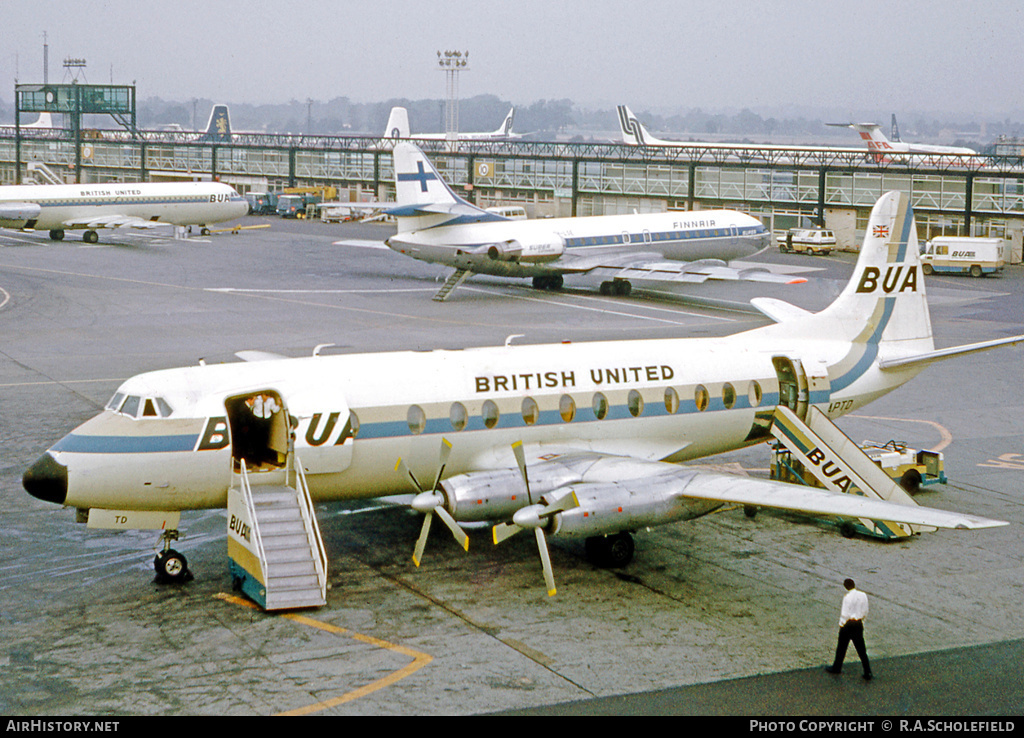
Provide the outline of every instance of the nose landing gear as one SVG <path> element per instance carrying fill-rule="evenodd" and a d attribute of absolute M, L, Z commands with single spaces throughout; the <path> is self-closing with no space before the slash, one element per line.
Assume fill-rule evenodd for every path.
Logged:
<path fill-rule="evenodd" d="M 156 573 L 156 582 L 163 584 L 181 584 L 190 581 L 194 578 L 188 567 L 187 560 L 184 555 L 170 547 L 171 542 L 179 539 L 179 532 L 175 530 L 166 530 L 161 535 L 160 539 L 163 543 L 163 551 L 154 557 L 154 566 Z"/>

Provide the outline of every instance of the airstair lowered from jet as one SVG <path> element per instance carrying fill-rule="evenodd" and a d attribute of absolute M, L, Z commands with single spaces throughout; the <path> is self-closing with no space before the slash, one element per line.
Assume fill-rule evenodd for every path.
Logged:
<path fill-rule="evenodd" d="M 250 470 L 244 460 L 239 460 L 228 496 L 228 547 L 231 573 L 234 586 L 267 611 L 319 607 L 326 604 L 327 558 L 303 471 L 294 450 L 290 447 L 284 468 L 265 471 Z"/>
<path fill-rule="evenodd" d="M 470 270 L 466 269 L 458 269 L 451 274 L 442 287 L 432 298 L 435 301 L 446 301 L 452 291 L 468 278 L 471 274 Z"/>
<path fill-rule="evenodd" d="M 780 404 L 775 410 L 770 432 L 789 450 L 805 472 L 810 473 L 825 488 L 832 492 L 851 493 L 904 505 L 917 505 L 916 501 L 857 445 L 848 437 L 821 411 L 813 405 L 807 405 L 804 419 L 788 407 Z M 845 524 L 845 531 L 858 532 L 878 538 L 889 539 L 903 538 L 934 529 L 887 521 L 862 519 Z M 799 473 L 794 473 L 795 481 L 807 483 Z"/>

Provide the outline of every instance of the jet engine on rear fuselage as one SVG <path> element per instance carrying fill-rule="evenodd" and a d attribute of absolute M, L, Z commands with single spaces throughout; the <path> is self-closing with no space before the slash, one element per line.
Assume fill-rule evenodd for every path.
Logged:
<path fill-rule="evenodd" d="M 565 242 L 561 237 L 551 234 L 543 240 L 539 240 L 526 242 L 515 239 L 490 244 L 485 247 L 486 253 L 492 260 L 501 261 L 512 261 L 530 263 L 541 263 L 555 260 L 563 254 L 565 249 Z"/>

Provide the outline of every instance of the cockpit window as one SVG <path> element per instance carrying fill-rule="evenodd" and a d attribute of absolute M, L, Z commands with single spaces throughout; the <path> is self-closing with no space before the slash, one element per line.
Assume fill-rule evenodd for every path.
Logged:
<path fill-rule="evenodd" d="M 125 415 L 132 417 L 136 417 L 139 409 L 140 399 L 138 396 L 128 396 L 121 408 L 120 412 Z"/>
<path fill-rule="evenodd" d="M 125 416 L 134 418 L 141 417 L 145 418 L 168 417 L 174 412 L 172 408 L 162 397 L 148 398 L 130 395 L 126 396 L 122 393 L 117 393 L 107 405 L 107 409 L 111 410 Z"/>

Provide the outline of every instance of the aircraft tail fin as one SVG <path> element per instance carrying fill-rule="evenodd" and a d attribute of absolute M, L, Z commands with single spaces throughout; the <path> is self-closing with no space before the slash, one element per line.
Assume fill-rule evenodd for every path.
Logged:
<path fill-rule="evenodd" d="M 405 139 L 410 138 L 410 128 L 407 109 L 403 107 L 392 107 L 385 130 L 384 137 L 392 139 Z"/>
<path fill-rule="evenodd" d="M 396 207 L 387 212 L 399 219 L 399 232 L 427 225 L 439 225 L 458 218 L 460 222 L 470 222 L 501 219 L 500 217 L 468 202 L 455 193 L 445 182 L 421 150 L 413 143 L 401 142 L 395 145 L 393 153 L 396 185 Z M 420 219 L 431 216 L 434 222 L 426 223 Z"/>
<path fill-rule="evenodd" d="M 643 125 L 626 105 L 619 105 L 617 108 L 620 127 L 624 143 L 628 145 L 636 146 L 645 145 L 652 139 Z"/>
<path fill-rule="evenodd" d="M 512 131 L 514 119 L 515 108 L 511 107 L 502 124 L 494 133 L 494 135 L 499 136 L 509 137 L 512 135 Z"/>
<path fill-rule="evenodd" d="M 828 337 L 853 344 L 856 348 L 841 367 L 851 382 L 877 359 L 887 360 L 929 353 L 934 350 L 931 322 L 920 259 L 916 226 L 908 194 L 892 191 L 883 195 L 872 209 L 862 247 L 851 278 L 837 299 L 821 312 L 808 315 L 793 313 L 783 318 L 787 334 L 821 338 Z"/>
<path fill-rule="evenodd" d="M 204 132 L 200 138 L 201 141 L 222 142 L 231 142 L 231 132 L 228 105 L 213 105 L 207 126 Z"/>

